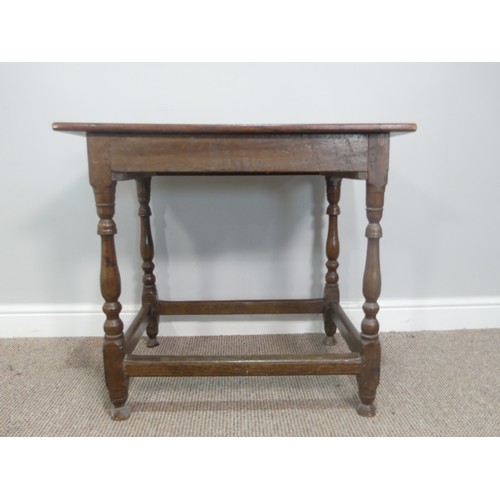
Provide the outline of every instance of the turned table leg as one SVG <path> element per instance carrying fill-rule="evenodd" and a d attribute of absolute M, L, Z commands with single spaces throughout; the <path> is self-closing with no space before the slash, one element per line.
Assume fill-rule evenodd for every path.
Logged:
<path fill-rule="evenodd" d="M 157 338 L 159 327 L 159 317 L 157 309 L 157 305 L 158 299 L 156 285 L 156 278 L 153 271 L 155 267 L 153 262 L 154 254 L 154 247 L 150 223 L 151 210 L 149 205 L 151 194 L 151 177 L 136 179 L 137 193 L 139 204 L 139 215 L 141 222 L 140 251 L 143 262 L 142 266 L 143 272 L 143 283 L 142 304 L 150 304 L 150 319 L 146 330 L 148 337 L 147 347 L 155 347 L 159 345 Z"/>
<path fill-rule="evenodd" d="M 326 245 L 326 249 L 327 263 L 326 261 L 327 272 L 325 277 L 324 296 L 324 310 L 323 315 L 326 337 L 324 341 L 324 345 L 334 345 L 336 341 L 334 337 L 337 328 L 333 318 L 332 306 L 339 303 L 339 290 L 337 269 L 339 265 L 338 260 L 340 249 L 337 220 L 340 210 L 338 203 L 340 199 L 341 185 L 342 179 L 338 177 L 326 176 L 327 197 L 329 204 L 326 212 L 329 216 L 328 233 Z"/>
<path fill-rule="evenodd" d="M 116 255 L 114 236 L 117 232 L 114 220 L 115 189 L 116 183 L 100 187 L 94 186 L 97 213 L 99 217 L 98 232 L 101 238 L 101 260 L 100 283 L 102 295 L 105 301 L 103 308 L 106 318 L 104 325 L 104 335 L 103 353 L 106 384 L 109 392 L 110 399 L 113 405 L 112 416 L 114 420 L 124 420 L 130 416 L 130 412 L 126 404 L 128 393 L 128 378 L 125 373 L 123 365 L 124 353 L 124 345 L 123 324 L 119 316 L 122 307 L 119 300 L 121 290 L 120 277 Z"/>
<path fill-rule="evenodd" d="M 380 373 L 381 348 L 379 338 L 379 323 L 376 317 L 379 310 L 378 300 L 381 290 L 381 277 L 379 247 L 379 242 L 382 235 L 382 229 L 380 223 L 383 213 L 385 187 L 387 183 L 387 177 L 389 153 L 389 137 L 385 135 L 371 137 L 369 145 L 369 164 L 368 179 L 366 183 L 366 209 L 368 224 L 366 229 L 367 247 L 366 260 L 363 281 L 363 294 L 365 298 L 363 309 L 365 315 L 362 321 L 360 339 L 361 339 L 362 361 L 361 371 L 358 378 L 359 395 L 361 402 L 358 408 L 358 413 L 363 416 L 374 416 L 376 390 L 379 383 Z"/>

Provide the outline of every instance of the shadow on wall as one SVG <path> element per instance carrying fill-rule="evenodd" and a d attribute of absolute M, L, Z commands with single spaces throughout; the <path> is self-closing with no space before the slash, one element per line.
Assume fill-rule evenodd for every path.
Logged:
<path fill-rule="evenodd" d="M 446 249 L 450 244 L 450 236 L 455 240 L 455 248 L 460 252 L 460 241 L 464 236 L 462 219 L 465 211 L 453 211 L 442 199 L 433 197 L 411 177 L 411 170 L 406 176 L 398 167 L 390 171 L 388 186 L 386 192 L 384 214 L 381 222 L 384 233 L 381 243 L 381 262 L 383 282 L 381 299 L 424 298 L 435 297 L 436 293 L 429 290 L 440 290 L 443 296 L 453 296 L 450 280 L 446 275 L 443 264 L 447 261 Z M 435 179 L 426 177 L 426 182 L 441 182 L 437 175 Z M 460 285 L 461 273 L 456 273 L 457 285 Z M 408 224 L 408 219 L 414 223 Z M 450 186 L 443 186 L 445 190 Z"/>
<path fill-rule="evenodd" d="M 326 271 L 327 200 L 324 176 L 171 177 L 156 177 L 153 182 L 152 192 L 153 230 L 155 241 L 155 259 L 159 298 L 165 300 L 199 300 L 315 298 L 322 298 Z M 365 225 L 364 205 L 358 206 L 354 199 L 353 184 L 360 184 L 364 191 L 364 182 L 346 180 L 343 187 L 342 210 L 346 215 L 340 220 L 341 256 L 341 297 L 343 283 L 347 284 L 352 277 L 349 266 L 364 264 L 365 245 L 364 231 Z M 302 327 L 308 331 L 323 331 L 321 315 L 254 315 L 244 317 L 245 321 L 266 322 L 258 331 L 282 331 L 282 321 L 304 320 Z M 169 335 L 177 335 L 175 324 L 190 323 L 194 318 L 178 316 L 161 319 Z M 217 324 L 227 323 L 237 330 L 236 321 L 240 316 L 217 316 Z M 359 241 L 363 242 L 360 263 L 352 255 L 351 249 L 359 247 Z M 351 285 L 361 294 L 361 280 Z M 360 212 L 363 217 L 362 229 L 357 223 Z M 204 327 L 203 335 L 211 334 L 210 327 Z M 202 321 L 206 317 L 196 317 Z"/>
<path fill-rule="evenodd" d="M 96 211 L 93 193 L 86 172 L 82 172 L 81 178 L 60 190 L 57 197 L 52 197 L 49 203 L 38 207 L 22 229 L 33 235 L 33 240 L 41 243 L 40 247 L 31 249 L 33 253 L 39 254 L 34 260 L 38 262 L 43 254 L 44 269 L 40 271 L 39 276 L 45 283 L 38 288 L 45 290 L 36 302 L 43 303 L 68 303 L 101 303 L 102 299 L 99 291 L 100 239 L 97 234 L 98 217 Z M 135 182 L 118 183 L 117 194 L 117 204 L 115 218 L 118 230 L 116 241 L 118 261 L 122 278 L 122 292 L 125 292 L 125 301 L 122 293 L 122 302 L 133 303 L 140 301 L 142 273 L 140 265 L 138 204 L 135 193 Z M 93 273 L 95 286 L 88 288 L 88 273 Z"/>
<path fill-rule="evenodd" d="M 327 226 L 325 182 L 323 176 L 293 176 L 189 177 L 154 177 L 151 207 L 157 281 L 161 299 L 200 299 L 302 298 L 322 296 L 326 266 L 325 244 Z M 32 250 L 43 255 L 46 268 L 40 273 L 47 282 L 47 296 L 40 297 L 40 302 L 65 302 L 67 297 L 76 302 L 101 302 L 99 288 L 100 242 L 96 233 L 97 219 L 93 194 L 85 174 L 36 211 L 21 230 L 35 234 L 36 241 L 43 242 L 44 247 Z M 423 247 L 421 235 L 425 233 L 426 255 L 434 255 L 446 246 L 443 240 L 443 225 L 460 227 L 458 214 L 449 210 L 438 200 L 431 198 L 395 169 L 391 173 L 386 198 L 386 208 L 382 222 L 384 234 L 381 244 L 383 285 L 382 298 L 413 296 L 425 297 L 429 280 L 439 280 L 439 270 L 430 258 L 428 264 L 422 267 L 422 255 L 416 255 L 414 249 Z M 367 222 L 364 207 L 364 182 L 345 179 L 342 184 L 339 222 L 340 246 L 339 269 L 341 300 L 362 300 L 362 277 L 366 248 L 364 233 Z M 115 220 L 118 228 L 116 243 L 122 280 L 122 303 L 139 302 L 142 274 L 139 247 L 139 223 L 135 181 L 118 182 Z M 401 202 L 397 192 L 405 192 L 405 206 L 395 209 Z M 408 218 L 422 222 L 419 227 L 405 225 Z M 440 213 L 439 225 L 425 223 Z M 94 288 L 88 289 L 89 273 L 93 273 Z"/>
<path fill-rule="evenodd" d="M 157 272 L 160 297 L 164 299 L 188 299 L 198 300 L 216 298 L 302 298 L 322 296 L 326 268 L 325 243 L 327 222 L 325 181 L 322 176 L 284 176 L 204 177 L 158 177 L 153 180 L 152 207 Z M 170 286 L 169 282 L 180 284 L 180 269 L 185 270 L 187 282 L 180 291 Z M 349 241 L 357 228 L 352 224 L 347 224 L 340 230 Z M 219 290 L 224 289 L 227 297 L 220 297 Z M 223 268 L 226 276 L 221 276 L 217 271 Z M 219 268 L 218 261 L 225 264 Z"/>

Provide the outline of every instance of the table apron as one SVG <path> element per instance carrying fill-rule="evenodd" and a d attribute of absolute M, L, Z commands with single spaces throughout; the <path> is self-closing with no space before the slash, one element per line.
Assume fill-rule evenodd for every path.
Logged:
<path fill-rule="evenodd" d="M 322 174 L 338 172 L 364 174 L 368 169 L 368 135 L 348 135 L 306 134 L 302 135 L 256 135 L 234 136 L 227 135 L 187 136 L 172 135 L 144 136 L 134 136 L 120 135 L 108 137 L 109 164 L 113 173 L 190 174 Z"/>

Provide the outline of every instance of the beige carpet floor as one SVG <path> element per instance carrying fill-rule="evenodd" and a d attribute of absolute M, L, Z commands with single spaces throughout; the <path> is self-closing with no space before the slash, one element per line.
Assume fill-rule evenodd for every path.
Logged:
<path fill-rule="evenodd" d="M 109 416 L 109 404 L 103 376 L 100 338 L 0 339 L 0 436 L 500 436 L 500 329 L 382 334 L 382 375 L 377 397 L 377 416 L 371 419 L 361 417 L 356 414 L 357 390 L 355 376 L 244 377 L 208 378 L 135 378 L 131 380 L 129 400 L 132 416 L 125 422 L 113 422 Z M 333 348 L 323 347 L 321 334 L 291 335 L 175 338 L 161 337 L 156 353 L 198 354 L 218 353 L 225 354 L 274 352 L 281 353 L 348 352 L 342 340 Z M 135 352 L 148 353 L 142 339 Z"/>

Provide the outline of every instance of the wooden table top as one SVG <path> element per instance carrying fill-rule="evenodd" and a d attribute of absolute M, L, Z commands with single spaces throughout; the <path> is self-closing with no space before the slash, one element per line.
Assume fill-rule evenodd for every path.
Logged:
<path fill-rule="evenodd" d="M 57 122 L 52 125 L 53 130 L 78 133 L 114 134 L 185 134 L 189 135 L 224 134 L 287 134 L 360 134 L 403 133 L 416 131 L 416 125 L 411 123 L 383 123 L 361 124 L 276 124 L 262 125 L 240 124 L 141 124 L 115 123 L 79 123 Z"/>

